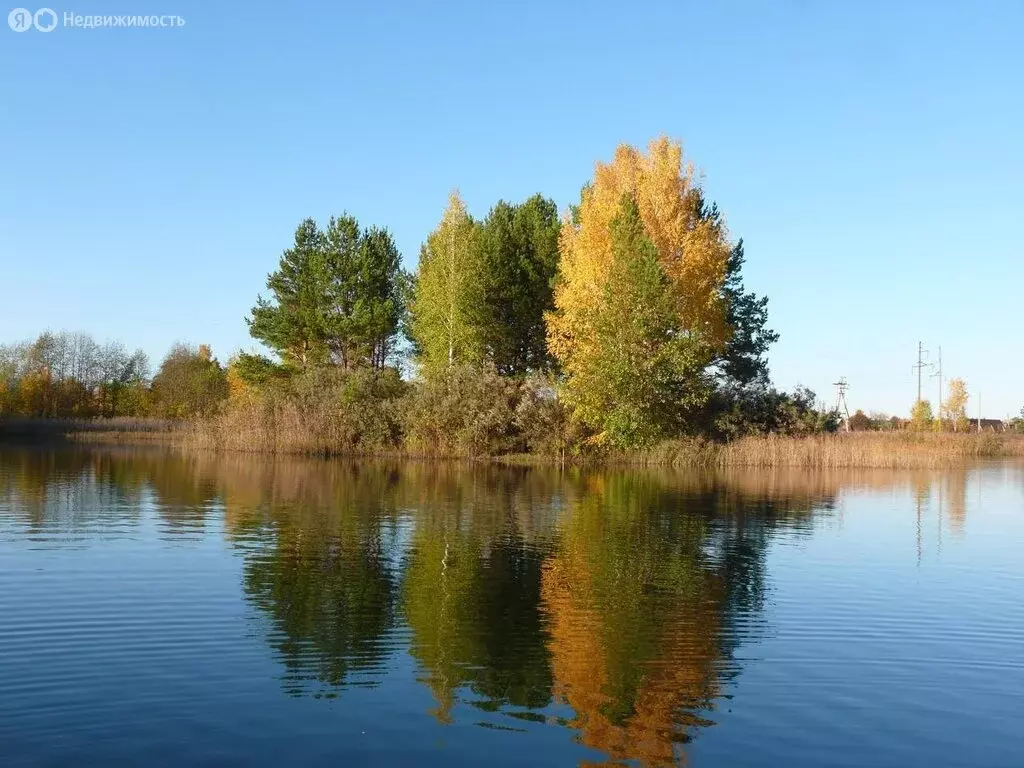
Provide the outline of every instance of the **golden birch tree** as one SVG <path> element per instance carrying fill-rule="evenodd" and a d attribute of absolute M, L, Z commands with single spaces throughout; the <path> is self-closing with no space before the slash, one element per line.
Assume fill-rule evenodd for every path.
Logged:
<path fill-rule="evenodd" d="M 951 423 L 955 432 L 967 431 L 969 425 L 966 408 L 969 397 L 964 380 L 960 378 L 955 378 L 949 381 L 947 398 L 943 405 L 943 417 Z"/>
<path fill-rule="evenodd" d="M 664 137 L 651 142 L 646 154 L 630 146 L 620 146 L 610 164 L 597 164 L 593 181 L 583 190 L 580 204 L 561 229 L 559 275 L 554 297 L 555 310 L 548 315 L 548 344 L 566 376 L 566 398 L 581 420 L 598 431 L 596 439 L 631 444 L 659 436 L 652 423 L 633 429 L 622 423 L 621 416 L 632 411 L 638 421 L 660 420 L 673 409 L 679 412 L 700 403 L 705 383 L 694 373 L 727 345 L 731 335 L 723 289 L 732 250 L 722 218 L 703 215 L 703 198 L 692 165 L 684 164 L 681 145 Z M 682 365 L 676 377 L 659 365 L 657 390 L 632 399 L 623 391 L 594 392 L 595 375 L 609 361 L 609 343 L 620 347 L 612 356 L 619 361 L 677 359 Z M 647 289 L 632 292 L 638 314 L 655 313 L 659 320 L 647 324 L 647 335 L 608 333 L 609 312 L 622 315 L 622 287 L 610 284 L 637 269 L 646 276 Z M 633 216 L 623 205 L 634 207 L 642 232 L 635 233 L 623 223 L 622 215 Z M 614 403 L 617 425 L 613 435 L 600 412 Z M 652 252 L 649 267 L 639 268 L 645 250 Z M 626 229 L 630 231 L 628 244 L 622 241 Z M 650 267 L 657 272 L 658 281 L 651 279 Z M 659 281 L 664 289 L 650 290 Z M 631 378 L 620 374 L 623 385 Z M 656 402 L 660 415 L 651 411 Z"/>

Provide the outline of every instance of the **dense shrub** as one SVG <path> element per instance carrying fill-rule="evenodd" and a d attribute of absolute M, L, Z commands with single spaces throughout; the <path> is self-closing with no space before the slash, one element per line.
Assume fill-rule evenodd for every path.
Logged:
<path fill-rule="evenodd" d="M 782 392 L 769 387 L 737 388 L 719 390 L 712 399 L 710 411 L 712 426 L 709 432 L 715 436 L 728 439 L 773 433 L 782 435 L 795 436 L 834 432 L 840 427 L 840 414 L 836 411 L 827 409 L 817 404 L 815 393 L 807 388 L 797 386 L 793 393 Z"/>
<path fill-rule="evenodd" d="M 276 378 L 273 383 L 259 388 L 240 381 L 233 382 L 231 397 L 218 413 L 191 422 L 185 438 L 195 446 L 233 450 L 323 454 L 394 452 L 401 446 L 401 408 L 407 386 L 394 369 L 346 371 L 336 368 L 320 368 L 286 378 Z"/>
<path fill-rule="evenodd" d="M 401 440 L 401 419 L 402 399 L 408 388 L 394 369 L 344 371 L 337 368 L 321 368 L 297 376 L 290 382 L 286 392 L 299 406 L 311 423 L 327 425 L 340 450 L 371 452 L 397 448 Z"/>
<path fill-rule="evenodd" d="M 567 452 L 577 453 L 586 436 L 582 426 L 571 419 L 568 409 L 558 397 L 556 384 L 552 378 L 538 374 L 534 374 L 524 379 L 520 386 L 519 398 L 514 415 L 514 424 L 525 450 L 539 456 L 564 458 Z"/>
<path fill-rule="evenodd" d="M 520 385 L 516 380 L 499 375 L 493 367 L 478 368 L 468 365 L 458 365 L 435 373 L 413 386 L 406 400 L 404 413 L 406 449 L 414 453 L 429 455 L 476 456 L 506 453 L 515 449 L 519 441 L 515 420 Z"/>

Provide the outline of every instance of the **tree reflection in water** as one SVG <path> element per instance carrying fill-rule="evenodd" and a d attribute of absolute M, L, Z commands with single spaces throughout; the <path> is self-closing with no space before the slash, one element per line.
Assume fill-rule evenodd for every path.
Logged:
<path fill-rule="evenodd" d="M 578 741 L 615 759 L 658 765 L 680 762 L 685 743 L 714 720 L 716 708 L 740 669 L 736 648 L 757 634 L 767 589 L 766 554 L 773 537 L 830 523 L 845 488 L 906 493 L 921 516 L 937 508 L 954 534 L 966 525 L 968 471 L 925 473 L 729 472 L 694 474 L 640 470 L 567 471 L 464 465 L 261 459 L 243 456 L 184 456 L 158 451 L 76 449 L 5 451 L 0 456 L 0 501 L 30 533 L 71 535 L 84 530 L 130 530 L 148 513 L 167 537 L 187 531 L 224 536 L 243 561 L 242 588 L 282 669 L 282 687 L 292 695 L 338 696 L 350 685 L 375 685 L 394 670 L 397 654 L 412 654 L 418 679 L 435 700 L 431 712 L 442 724 L 467 720 L 536 728 L 531 723 L 559 723 L 573 730 Z"/>

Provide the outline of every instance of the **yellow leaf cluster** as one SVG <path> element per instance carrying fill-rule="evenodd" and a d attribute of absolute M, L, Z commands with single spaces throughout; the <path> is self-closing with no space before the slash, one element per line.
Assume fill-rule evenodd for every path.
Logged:
<path fill-rule="evenodd" d="M 699 213 L 700 188 L 691 164 L 684 165 L 681 145 L 664 137 L 651 141 L 646 154 L 628 144 L 619 146 L 610 164 L 597 163 L 593 182 L 584 189 L 575 221 L 566 221 L 560 236 L 560 280 L 555 291 L 555 312 L 548 317 L 549 348 L 565 364 L 577 353 L 584 352 L 593 335 L 590 324 L 605 297 L 605 282 L 613 259 L 611 223 L 620 213 L 623 196 L 628 194 L 636 201 L 645 230 L 657 250 L 660 264 L 671 285 L 677 304 L 681 330 L 699 336 L 712 347 L 720 347 L 728 341 L 731 331 L 726 321 L 726 308 L 720 294 L 726 272 L 731 248 L 723 225 Z"/>
<path fill-rule="evenodd" d="M 227 368 L 226 375 L 229 399 L 235 403 L 249 401 L 255 393 L 252 387 L 243 379 L 238 370 L 236 362 L 233 359 Z"/>

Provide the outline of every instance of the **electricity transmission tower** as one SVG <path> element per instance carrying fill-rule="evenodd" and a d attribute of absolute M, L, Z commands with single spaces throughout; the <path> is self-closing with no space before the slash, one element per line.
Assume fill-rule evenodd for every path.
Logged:
<path fill-rule="evenodd" d="M 936 415 L 940 428 L 943 422 L 942 423 L 943 382 L 942 349 L 939 345 L 938 352 L 938 356 L 937 369 L 935 373 L 931 374 L 932 377 L 937 377 L 939 386 L 938 405 L 938 409 Z"/>
<path fill-rule="evenodd" d="M 920 403 L 922 399 L 922 373 L 923 369 L 932 365 L 931 363 L 927 361 L 928 354 L 923 347 L 923 343 L 919 341 L 918 350 L 918 359 L 916 364 L 912 366 L 912 370 L 916 368 L 917 374 L 917 398 L 916 402 Z"/>
<path fill-rule="evenodd" d="M 846 377 L 841 377 L 838 381 L 833 383 L 837 389 L 837 397 L 835 409 L 840 414 L 845 413 L 845 430 L 850 432 L 850 415 L 846 399 L 846 391 L 849 387 Z"/>

